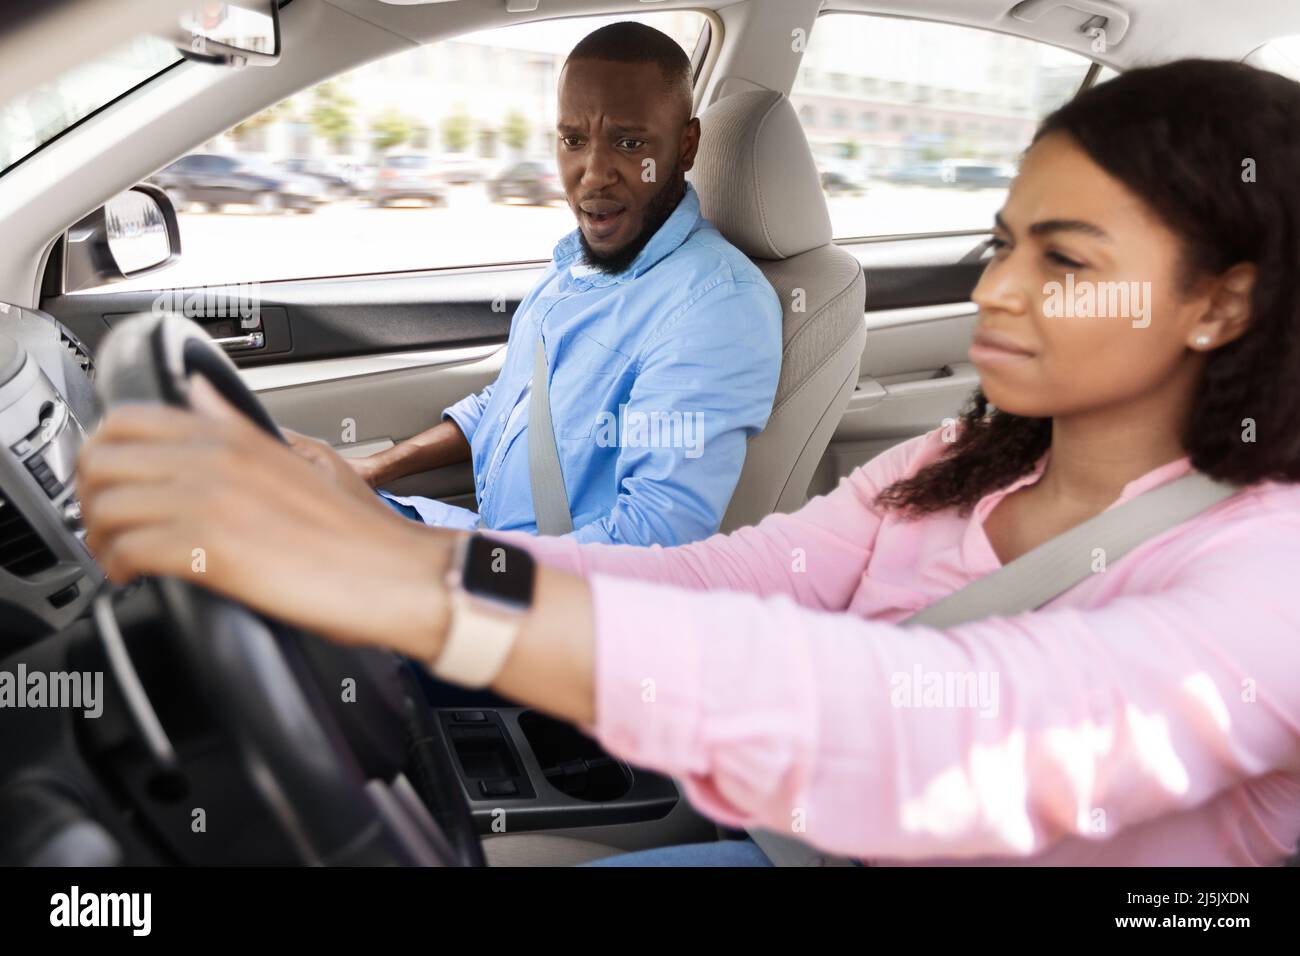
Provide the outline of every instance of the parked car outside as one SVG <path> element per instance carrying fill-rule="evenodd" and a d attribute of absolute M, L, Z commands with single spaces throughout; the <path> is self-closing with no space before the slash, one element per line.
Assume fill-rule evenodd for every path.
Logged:
<path fill-rule="evenodd" d="M 341 166 L 328 160 L 313 158 L 293 157 L 277 161 L 276 165 L 289 172 L 314 178 L 324 184 L 328 193 L 337 198 L 351 198 L 362 192 L 355 176 L 350 174 Z"/>
<path fill-rule="evenodd" d="M 264 160 L 247 156 L 197 153 L 185 156 L 156 174 L 150 181 L 164 189 L 178 210 L 183 211 L 192 204 L 202 209 L 219 212 L 228 204 L 252 205 L 265 214 L 293 210 L 311 212 L 329 200 L 326 188 L 319 180 L 281 169 Z"/>
<path fill-rule="evenodd" d="M 388 155 L 379 165 L 371 192 L 372 203 L 376 206 L 383 207 L 394 201 L 407 200 L 421 200 L 436 206 L 447 206 L 447 188 L 433 158 L 426 154 L 414 153 Z"/>
<path fill-rule="evenodd" d="M 843 173 L 832 171 L 822 172 L 820 177 L 822 189 L 829 196 L 839 195 L 860 196 L 867 192 L 864 184 L 852 180 Z"/>
<path fill-rule="evenodd" d="M 487 183 L 488 195 L 492 202 L 505 202 L 511 200 L 521 200 L 530 205 L 543 205 L 566 199 L 553 161 L 528 160 L 513 164 Z"/>

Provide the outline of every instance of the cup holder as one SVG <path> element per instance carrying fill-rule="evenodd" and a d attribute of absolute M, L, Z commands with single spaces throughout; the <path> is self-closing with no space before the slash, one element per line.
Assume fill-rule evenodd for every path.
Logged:
<path fill-rule="evenodd" d="M 533 711 L 525 711 L 518 716 L 518 723 L 548 784 L 573 798 L 597 802 L 616 800 L 627 794 L 632 784 L 630 770 L 622 763 L 604 752 L 598 743 L 571 725 Z"/>

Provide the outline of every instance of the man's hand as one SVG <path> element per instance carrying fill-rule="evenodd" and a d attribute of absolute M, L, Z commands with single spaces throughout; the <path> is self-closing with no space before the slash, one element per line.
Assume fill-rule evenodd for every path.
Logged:
<path fill-rule="evenodd" d="M 439 652 L 449 613 L 443 581 L 455 535 L 402 519 L 364 490 L 365 498 L 355 493 L 361 481 L 351 474 L 351 489 L 328 469 L 304 459 L 226 407 L 215 415 L 137 404 L 112 411 L 81 450 L 76 476 L 88 546 L 111 580 L 122 584 L 142 575 L 172 576 L 204 586 L 275 618 L 344 643 L 385 646 L 428 662 Z"/>
<path fill-rule="evenodd" d="M 367 486 L 373 490 L 386 481 L 381 461 L 378 455 L 370 455 L 343 459 L 353 471 Z"/>
<path fill-rule="evenodd" d="M 346 490 L 364 500 L 379 503 L 374 493 L 375 481 L 371 478 L 377 478 L 376 467 L 370 456 L 359 458 L 346 458 L 339 454 L 326 442 L 285 428 L 280 428 L 291 449 L 305 460 L 310 462 L 338 483 Z"/>

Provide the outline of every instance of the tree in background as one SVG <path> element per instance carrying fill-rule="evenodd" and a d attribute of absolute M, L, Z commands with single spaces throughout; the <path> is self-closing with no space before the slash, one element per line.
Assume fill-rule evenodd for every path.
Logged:
<path fill-rule="evenodd" d="M 318 85 L 314 91 L 314 102 L 309 115 L 309 119 L 316 134 L 330 143 L 336 152 L 342 152 L 356 128 L 355 118 L 356 102 L 332 80 Z"/>
<path fill-rule="evenodd" d="M 376 151 L 384 153 L 401 145 L 412 139 L 416 125 L 410 119 L 393 107 L 382 112 L 371 124 L 372 143 Z"/>
<path fill-rule="evenodd" d="M 502 139 L 506 147 L 519 153 L 523 153 L 527 147 L 531 130 L 529 121 L 523 113 L 517 110 L 512 110 L 505 118 L 501 133 Z"/>
<path fill-rule="evenodd" d="M 441 128 L 442 141 L 446 151 L 454 153 L 463 152 L 469 144 L 472 131 L 472 120 L 463 107 L 458 105 L 455 112 L 444 118 Z"/>
<path fill-rule="evenodd" d="M 293 108 L 289 100 L 284 100 L 250 117 L 230 129 L 229 134 L 237 143 L 244 144 L 250 135 L 276 122 L 291 118 L 293 113 Z"/>

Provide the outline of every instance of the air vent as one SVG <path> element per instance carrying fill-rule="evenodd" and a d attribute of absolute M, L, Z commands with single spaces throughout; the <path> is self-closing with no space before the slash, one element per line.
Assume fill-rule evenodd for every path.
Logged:
<path fill-rule="evenodd" d="M 20 512 L 7 498 L 0 494 L 0 567 L 17 576 L 28 577 L 54 566 L 57 562 L 57 558 Z"/>
<path fill-rule="evenodd" d="M 94 367 L 93 362 L 87 350 L 68 330 L 59 325 L 59 332 L 61 344 L 70 352 L 80 367 L 90 380 L 94 380 Z"/>

